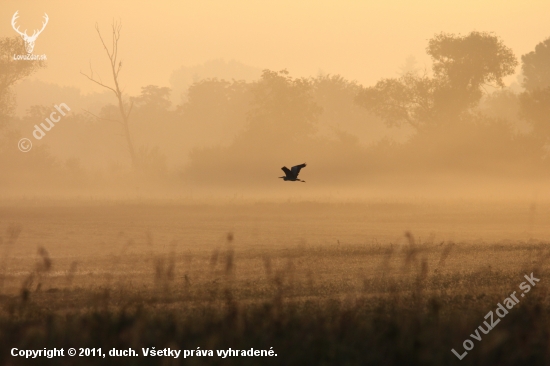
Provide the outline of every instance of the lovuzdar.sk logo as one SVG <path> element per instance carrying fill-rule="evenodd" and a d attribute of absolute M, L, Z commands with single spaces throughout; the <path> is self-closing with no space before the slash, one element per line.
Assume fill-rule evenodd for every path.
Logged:
<path fill-rule="evenodd" d="M 34 48 L 36 39 L 42 32 L 45 28 L 48 23 L 49 19 L 48 15 L 45 12 L 44 18 L 45 20 L 42 25 L 42 29 L 38 30 L 34 30 L 33 34 L 31 36 L 27 35 L 27 29 L 23 32 L 20 31 L 18 26 L 16 26 L 16 21 L 18 17 L 18 11 L 16 11 L 12 18 L 11 24 L 13 28 L 22 38 L 25 44 L 26 55 L 13 55 L 14 60 L 45 60 L 47 59 L 45 54 L 41 55 L 35 55 L 32 53 Z"/>

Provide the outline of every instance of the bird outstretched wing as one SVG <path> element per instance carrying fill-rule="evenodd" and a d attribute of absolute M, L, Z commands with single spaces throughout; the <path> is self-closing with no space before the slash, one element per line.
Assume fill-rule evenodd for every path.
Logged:
<path fill-rule="evenodd" d="M 294 176 L 297 177 L 299 173 L 302 168 L 306 167 L 306 165 L 304 162 L 303 164 L 297 165 L 292 167 L 291 170 Z"/>
<path fill-rule="evenodd" d="M 287 177 L 288 177 L 292 174 L 291 170 L 290 170 L 285 166 L 281 168 L 284 172 Z"/>

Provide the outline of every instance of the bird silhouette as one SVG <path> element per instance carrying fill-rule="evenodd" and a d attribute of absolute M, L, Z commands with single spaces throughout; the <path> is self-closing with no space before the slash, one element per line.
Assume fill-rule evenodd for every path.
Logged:
<path fill-rule="evenodd" d="M 302 164 L 294 166 L 290 169 L 289 169 L 285 166 L 281 168 L 284 172 L 286 176 L 278 177 L 281 178 L 285 181 L 296 181 L 305 182 L 305 181 L 298 179 L 298 175 L 301 169 L 307 166 L 306 165 L 305 163 Z"/>

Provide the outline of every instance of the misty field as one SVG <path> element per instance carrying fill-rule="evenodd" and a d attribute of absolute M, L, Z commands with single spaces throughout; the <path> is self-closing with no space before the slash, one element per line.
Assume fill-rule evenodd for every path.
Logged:
<path fill-rule="evenodd" d="M 550 250 L 548 243 L 550 206 L 545 204 L 391 203 L 351 204 L 306 203 L 221 205 L 131 204 L 102 204 L 41 206 L 28 203 L 0 207 L 1 253 L 0 359 L 2 364 L 171 364 L 394 365 L 496 364 L 501 365 L 549 364 L 548 297 Z M 9 355 L 12 349 L 101 348 L 103 352 L 133 348 L 140 357 L 66 357 L 28 359 Z M 481 341 L 469 337 L 514 290 L 520 300 L 487 335 L 478 331 Z M 277 357 L 217 356 L 217 350 L 273 350 Z M 180 357 L 144 357 L 141 349 L 163 349 L 182 350 Z M 519 286 L 531 272 L 540 281 L 520 298 Z M 212 350 L 213 356 L 183 356 L 183 350 Z M 467 338 L 475 345 L 460 362 L 451 349 L 462 355 Z"/>

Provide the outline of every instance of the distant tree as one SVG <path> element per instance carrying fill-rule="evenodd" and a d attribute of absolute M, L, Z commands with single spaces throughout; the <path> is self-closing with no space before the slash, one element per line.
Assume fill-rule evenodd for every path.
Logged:
<path fill-rule="evenodd" d="M 439 86 L 435 94 L 435 105 L 445 113 L 459 113 L 478 104 L 483 94 L 482 88 L 487 85 L 504 88 L 503 78 L 514 73 L 515 68 L 518 62 L 512 50 L 504 45 L 503 41 L 489 33 L 479 32 L 471 32 L 468 36 L 462 37 L 442 33 L 431 39 L 427 48 L 427 53 L 432 57 L 434 74 Z"/>
<path fill-rule="evenodd" d="M 132 118 L 132 136 L 134 144 L 137 148 L 136 153 L 139 163 L 139 167 L 142 172 L 149 173 L 155 176 L 164 175 L 167 171 L 167 159 L 164 154 L 168 148 L 168 140 L 171 140 L 173 133 L 172 127 L 177 123 L 176 112 L 170 109 L 172 103 L 170 99 L 171 89 L 167 87 L 161 87 L 154 85 L 142 86 L 140 95 L 136 97 L 130 97 L 131 102 L 134 107 Z"/>
<path fill-rule="evenodd" d="M 16 180 L 22 175 L 28 179 L 29 171 L 36 174 L 53 171 L 53 161 L 45 149 L 41 147 L 34 148 L 32 155 L 23 154 L 16 148 L 18 140 L 22 137 L 19 131 L 14 128 L 14 120 L 20 122 L 14 115 L 16 100 L 13 91 L 13 85 L 45 66 L 44 61 L 14 60 L 12 55 L 26 53 L 24 43 L 20 37 L 6 37 L 0 39 L 0 173 L 0 187 L 12 184 L 16 185 L 21 182 Z"/>
<path fill-rule="evenodd" d="M 315 123 L 322 110 L 313 100 L 311 91 L 312 87 L 311 81 L 304 78 L 291 78 L 287 70 L 278 71 L 264 70 L 260 80 L 252 84 L 253 99 L 248 117 L 249 121 L 249 129 L 250 133 L 267 134 L 272 137 L 277 136 L 288 143 L 309 136 L 315 132 Z"/>
<path fill-rule="evenodd" d="M 434 107 L 434 96 L 437 85 L 437 81 L 425 76 L 416 76 L 412 74 L 407 74 L 397 79 L 384 79 L 380 81 L 373 87 L 369 87 L 359 92 L 356 99 L 357 103 L 381 118 L 391 127 L 396 126 L 400 126 L 405 123 L 417 129 L 425 125 L 433 123 L 435 114 Z"/>
<path fill-rule="evenodd" d="M 322 112 L 319 117 L 317 135 L 326 136 L 331 136 L 332 138 L 345 136 L 341 132 L 347 132 L 358 136 L 362 142 L 372 141 L 380 137 L 372 135 L 379 126 L 385 129 L 381 124 L 378 117 L 374 116 L 354 102 L 355 97 L 362 87 L 356 82 L 347 80 L 339 75 L 319 75 L 311 80 L 312 84 L 312 94 L 315 102 L 322 108 Z M 373 120 L 369 125 L 364 122 L 369 118 Z"/>
<path fill-rule="evenodd" d="M 526 54 L 521 57 L 522 63 L 522 72 L 524 77 L 523 84 L 524 88 L 528 91 L 550 87 L 550 37 L 544 41 L 536 45 L 535 50 Z"/>
<path fill-rule="evenodd" d="M 519 118 L 520 103 L 519 102 L 519 95 L 508 88 L 494 91 L 483 99 L 479 106 L 479 110 L 484 114 L 489 117 L 506 120 L 513 124 L 515 124 L 517 128 L 520 123 Z"/>
<path fill-rule="evenodd" d="M 188 67 L 184 66 L 172 72 L 169 80 L 173 91 L 173 100 L 179 103 L 187 99 L 187 92 L 191 85 L 195 84 L 203 80 L 225 80 L 229 81 L 234 80 L 249 82 L 256 80 L 260 77 L 262 70 L 257 68 L 246 65 L 234 60 L 228 61 L 221 59 L 213 59 L 202 64 Z"/>
<path fill-rule="evenodd" d="M 45 66 L 45 61 L 16 60 L 12 59 L 14 54 L 19 54 L 26 53 L 24 43 L 20 37 L 6 37 L 0 39 L 0 118 L 12 114 L 15 107 L 15 98 L 11 91 L 12 86 L 18 81 L 23 79 Z"/>
<path fill-rule="evenodd" d="M 297 159 L 307 161 L 307 157 L 313 155 L 313 151 L 319 144 L 315 138 L 316 126 L 321 109 L 313 97 L 313 82 L 309 79 L 291 77 L 286 70 L 278 71 L 264 70 L 260 79 L 252 83 L 233 85 L 237 88 L 245 87 L 242 102 L 239 108 L 246 113 L 241 115 L 247 123 L 243 131 L 237 135 L 229 146 L 216 146 L 195 150 L 190 154 L 191 162 L 188 168 L 193 177 L 222 176 L 231 181 L 248 181 L 252 168 L 260 180 L 271 181 L 270 174 L 275 166 L 277 171 L 284 164 L 297 164 L 291 161 Z M 184 105 L 183 113 L 200 113 L 195 102 L 197 97 L 205 98 L 210 97 L 214 101 L 209 108 L 230 107 L 226 102 L 227 95 L 240 95 L 227 92 L 232 83 L 212 81 L 197 84 L 189 90 L 189 104 Z M 208 85 L 213 94 L 205 95 L 205 89 L 200 88 Z M 206 108 L 207 104 L 201 104 L 200 108 Z"/>
<path fill-rule="evenodd" d="M 138 107 L 146 108 L 147 110 L 156 111 L 165 111 L 170 108 L 172 103 L 170 99 L 171 89 L 167 87 L 160 87 L 153 85 L 147 85 L 149 86 L 142 87 L 140 96 L 136 97 L 131 97 L 130 100 Z"/>
<path fill-rule="evenodd" d="M 431 39 L 427 48 L 427 53 L 431 56 L 434 63 L 433 70 L 437 78 L 444 80 L 453 87 L 469 89 L 476 93 L 481 86 L 493 83 L 494 86 L 504 87 L 503 77 L 513 74 L 518 62 L 512 50 L 503 44 L 502 40 L 490 33 L 474 31 L 463 37 L 442 33 Z"/>
<path fill-rule="evenodd" d="M 542 89 L 538 89 L 520 94 L 520 101 L 521 115 L 531 123 L 537 135 L 542 138 L 546 139 L 550 137 L 550 87 Z"/>
<path fill-rule="evenodd" d="M 239 80 L 227 81 L 214 78 L 200 80 L 189 87 L 187 94 L 187 100 L 177 108 L 179 119 L 188 133 L 186 137 L 192 138 L 192 146 L 210 146 L 218 144 L 228 145 L 238 133 L 243 131 L 246 121 L 247 114 L 252 97 L 250 84 Z"/>
<path fill-rule="evenodd" d="M 409 73 L 398 78 L 380 80 L 375 86 L 363 89 L 357 96 L 357 102 L 364 107 L 381 117 L 390 125 L 399 125 L 405 122 L 417 129 L 441 124 L 445 121 L 454 120 L 463 113 L 478 104 L 483 94 L 482 90 L 485 85 L 504 87 L 503 78 L 513 73 L 518 63 L 511 49 L 505 46 L 499 38 L 489 33 L 479 32 L 472 32 L 466 36 L 441 33 L 430 40 L 426 51 L 433 61 L 433 77 L 421 76 Z"/>
<path fill-rule="evenodd" d="M 112 26 L 112 41 L 111 50 L 107 47 L 99 29 L 97 22 L 95 27 L 101 42 L 108 57 L 113 79 L 114 86 L 109 86 L 100 81 L 96 80 L 94 76 L 93 70 L 90 70 L 90 75 L 80 73 L 91 81 L 113 92 L 117 98 L 120 120 L 116 120 L 122 126 L 128 149 L 131 159 L 132 165 L 135 169 L 138 165 L 138 161 L 129 127 L 129 118 L 133 104 L 127 105 L 123 99 L 123 94 L 119 82 L 119 74 L 121 70 L 122 64 L 118 57 L 118 45 L 120 38 L 121 24 L 113 21 Z"/>
<path fill-rule="evenodd" d="M 533 127 L 536 136 L 546 142 L 550 137 L 550 37 L 544 41 L 536 45 L 535 50 L 528 53 L 522 56 L 522 68 L 524 79 L 523 84 L 525 91 L 519 95 L 520 104 L 520 110 L 521 116 L 527 120 Z"/>
<path fill-rule="evenodd" d="M 205 115 L 212 117 L 213 113 L 216 116 L 221 113 L 225 113 L 232 95 L 230 88 L 231 87 L 231 83 L 225 80 L 220 80 L 216 78 L 211 79 L 207 78 L 194 83 L 189 87 L 187 94 L 187 101 L 178 107 L 180 112 L 191 118 L 196 118 Z"/>

